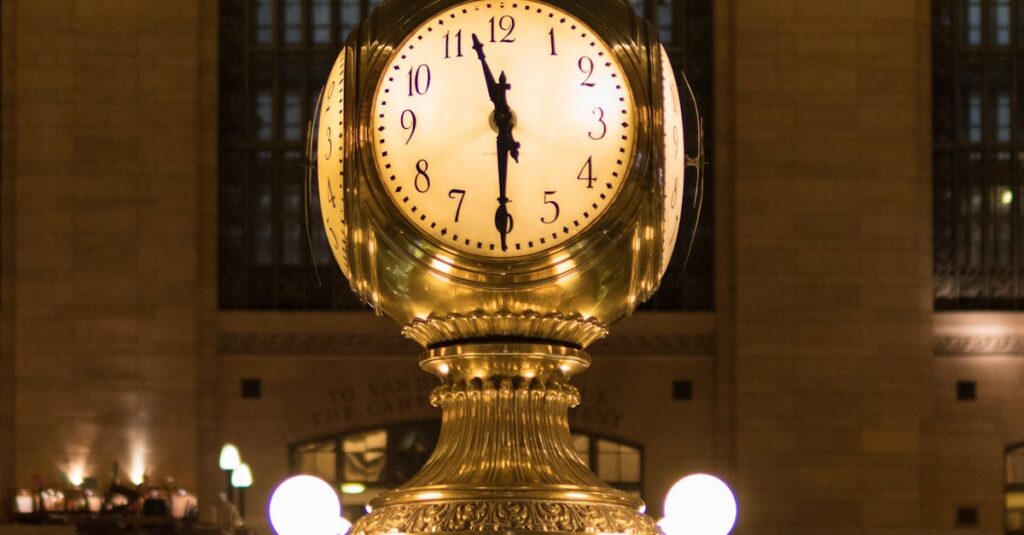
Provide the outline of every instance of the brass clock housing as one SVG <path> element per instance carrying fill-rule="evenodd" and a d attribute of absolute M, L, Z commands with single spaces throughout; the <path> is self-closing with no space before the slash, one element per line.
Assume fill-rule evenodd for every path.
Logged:
<path fill-rule="evenodd" d="M 343 197 L 347 234 L 335 256 L 347 260 L 349 280 L 357 294 L 374 309 L 404 325 L 403 334 L 426 347 L 477 339 L 544 340 L 583 348 L 606 334 L 608 324 L 630 313 L 656 290 L 664 261 L 664 192 L 661 101 L 661 55 L 656 33 L 622 0 L 552 0 L 534 5 L 549 5 L 572 14 L 606 42 L 633 92 L 636 129 L 635 150 L 615 198 L 602 215 L 581 233 L 551 249 L 514 258 L 489 258 L 463 253 L 423 233 L 403 216 L 385 190 L 374 158 L 375 136 L 372 130 L 373 96 L 391 59 L 410 33 L 441 12 L 463 2 L 459 0 L 391 1 L 383 3 L 370 17 L 354 29 L 344 50 L 344 118 Z M 495 2 L 528 6 L 531 2 Z"/>

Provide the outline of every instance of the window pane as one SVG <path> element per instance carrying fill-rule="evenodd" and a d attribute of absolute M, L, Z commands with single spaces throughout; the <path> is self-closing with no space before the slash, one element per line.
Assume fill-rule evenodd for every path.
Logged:
<path fill-rule="evenodd" d="M 1012 17 L 1010 0 L 991 0 L 990 11 L 991 20 L 990 24 L 991 38 L 991 42 L 998 46 L 1005 46 L 1010 44 L 1011 40 L 1011 25 Z"/>
<path fill-rule="evenodd" d="M 1006 457 L 1006 467 L 1007 471 L 1006 478 L 1007 485 L 1024 484 L 1024 448 L 1019 448 L 1008 453 Z"/>
<path fill-rule="evenodd" d="M 1009 143 L 1011 139 L 1012 126 L 1011 107 L 1012 83 L 1012 72 L 1010 64 L 1000 63 L 992 66 L 990 78 L 990 101 L 992 108 L 993 132 L 994 140 L 998 143 Z"/>
<path fill-rule="evenodd" d="M 302 36 L 302 0 L 282 0 L 282 39 L 284 43 L 291 44 L 297 44 L 301 42 Z"/>
<path fill-rule="evenodd" d="M 302 172 L 303 159 L 301 153 L 297 151 L 287 151 L 283 160 L 282 173 L 284 180 L 281 187 L 282 223 L 282 263 L 291 266 L 304 264 L 308 255 L 308 245 L 305 239 L 306 224 L 304 207 L 305 203 L 305 193 Z"/>
<path fill-rule="evenodd" d="M 290 61 L 283 64 L 281 80 L 282 106 L 282 127 L 281 136 L 285 141 L 301 142 L 303 138 L 303 90 L 303 79 L 301 65 L 298 61 Z"/>
<path fill-rule="evenodd" d="M 614 483 L 636 483 L 640 481 L 640 454 L 639 450 L 626 445 L 604 440 L 598 440 L 597 445 L 598 463 L 597 461 L 598 474 L 604 481 Z"/>
<path fill-rule="evenodd" d="M 312 0 L 311 27 L 312 25 L 312 43 L 319 44 L 329 43 L 331 38 L 331 0 Z"/>
<path fill-rule="evenodd" d="M 433 451 L 439 437 L 439 426 L 433 422 L 429 424 L 419 424 L 402 428 L 396 431 L 393 436 L 395 454 L 393 471 L 395 484 L 407 481 L 423 467 Z"/>
<path fill-rule="evenodd" d="M 323 442 L 305 445 L 296 449 L 295 456 L 295 469 L 297 473 L 313 475 L 333 484 L 336 480 L 337 459 L 336 455 L 337 445 L 335 441 Z"/>
<path fill-rule="evenodd" d="M 983 116 L 982 89 L 983 77 L 978 66 L 965 66 L 961 74 L 960 93 L 960 122 L 961 140 L 973 143 L 980 143 L 982 139 Z"/>
<path fill-rule="evenodd" d="M 252 26 L 253 30 L 251 34 L 255 43 L 262 44 L 270 44 L 273 40 L 273 15 L 272 0 L 253 0 L 251 5 L 252 21 Z"/>
<path fill-rule="evenodd" d="M 360 15 L 359 0 L 340 0 L 341 5 L 340 12 L 340 17 L 341 21 L 340 28 L 340 33 L 339 40 L 344 43 L 352 29 L 360 20 Z"/>
<path fill-rule="evenodd" d="M 387 435 L 385 430 L 375 430 L 369 432 L 346 436 L 343 440 L 344 466 L 344 481 L 351 482 L 378 483 L 382 481 L 386 464 Z"/>
<path fill-rule="evenodd" d="M 674 26 L 673 13 L 673 0 L 660 0 L 658 10 L 658 25 L 660 40 L 667 46 L 673 42 L 673 30 Z"/>
<path fill-rule="evenodd" d="M 273 134 L 274 101 L 273 94 L 273 72 L 268 63 L 258 62 L 253 70 L 251 83 L 253 96 L 252 105 L 252 119 L 251 128 L 256 140 L 263 141 L 272 140 Z"/>
<path fill-rule="evenodd" d="M 1024 491 L 1018 491 L 1016 492 L 1008 492 L 1006 495 L 1006 526 L 1007 530 L 1024 530 Z"/>
<path fill-rule="evenodd" d="M 962 3 L 963 6 L 961 28 L 961 37 L 964 44 L 970 46 L 977 46 L 981 45 L 982 37 L 982 9 L 981 0 L 967 0 Z"/>

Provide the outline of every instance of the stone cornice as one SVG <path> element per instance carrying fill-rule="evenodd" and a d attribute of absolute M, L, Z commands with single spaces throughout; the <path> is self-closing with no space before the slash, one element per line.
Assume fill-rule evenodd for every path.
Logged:
<path fill-rule="evenodd" d="M 224 355 L 339 355 L 343 356 L 420 354 L 420 346 L 396 334 L 323 333 L 251 332 L 221 332 L 218 336 L 218 353 Z M 599 341 L 588 351 L 597 356 L 714 356 L 717 350 L 715 334 L 631 334 L 617 335 L 613 334 L 606 339 Z"/>
<path fill-rule="evenodd" d="M 991 355 L 1024 355 L 1024 336 L 1016 335 L 942 335 L 934 337 L 934 352 L 936 356 Z"/>

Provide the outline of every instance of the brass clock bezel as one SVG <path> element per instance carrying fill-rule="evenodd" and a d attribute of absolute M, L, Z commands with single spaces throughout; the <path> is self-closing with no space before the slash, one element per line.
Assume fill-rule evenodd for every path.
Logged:
<path fill-rule="evenodd" d="M 346 47 L 349 60 L 346 66 L 346 124 L 358 126 L 347 130 L 346 177 L 357 177 L 346 181 L 346 212 L 351 218 L 368 219 L 376 230 L 373 237 L 386 247 L 404 252 L 408 259 L 438 276 L 485 287 L 504 287 L 540 284 L 585 268 L 617 248 L 612 245 L 630 237 L 637 221 L 650 208 L 647 199 L 652 189 L 661 189 L 660 172 L 656 165 L 659 138 L 655 133 L 657 125 L 655 95 L 659 83 L 649 78 L 659 60 L 651 57 L 650 50 L 659 50 L 657 41 L 628 5 L 618 0 L 544 0 L 540 2 L 507 2 L 527 4 L 546 4 L 567 12 L 586 25 L 608 45 L 610 52 L 619 65 L 632 93 L 636 136 L 633 154 L 617 194 L 600 216 L 584 230 L 564 242 L 543 251 L 510 258 L 485 257 L 460 251 L 423 232 L 402 213 L 385 190 L 375 158 L 375 137 L 371 131 L 374 95 L 389 63 L 410 34 L 439 13 L 468 1 L 464 0 L 432 0 L 425 2 L 407 2 L 392 0 L 383 4 L 353 32 Z M 362 254 L 357 246 L 360 241 L 371 237 L 357 235 L 369 226 L 350 220 L 350 231 L 358 234 L 348 241 L 350 263 Z M 657 266 L 651 266 L 647 271 L 657 273 Z"/>

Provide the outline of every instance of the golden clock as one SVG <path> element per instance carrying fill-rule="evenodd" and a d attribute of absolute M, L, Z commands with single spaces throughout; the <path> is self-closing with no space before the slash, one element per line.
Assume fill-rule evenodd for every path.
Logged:
<path fill-rule="evenodd" d="M 438 447 L 422 471 L 405 484 L 372 500 L 373 512 L 352 527 L 355 534 L 488 531 L 656 533 L 654 522 L 642 514 L 642 501 L 603 484 L 573 452 L 566 411 L 580 400 L 569 379 L 590 364 L 585 348 L 654 292 L 670 259 L 682 215 L 684 170 L 689 163 L 683 139 L 682 109 L 674 74 L 655 31 L 621 0 L 552 0 L 523 2 L 502 0 L 389 0 L 354 29 L 325 86 L 319 112 L 317 152 L 321 208 L 330 246 L 357 294 L 426 348 L 419 365 L 442 381 L 430 398 L 445 413 Z"/>

